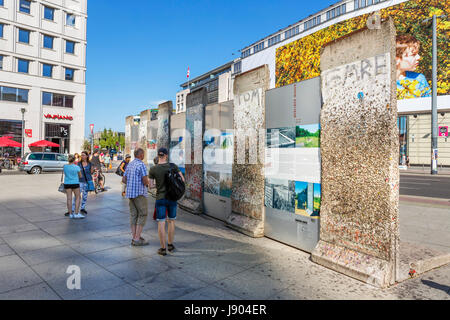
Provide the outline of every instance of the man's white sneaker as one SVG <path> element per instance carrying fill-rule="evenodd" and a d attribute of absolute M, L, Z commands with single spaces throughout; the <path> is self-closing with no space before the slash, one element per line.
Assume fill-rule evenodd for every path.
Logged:
<path fill-rule="evenodd" d="M 70 219 L 74 219 L 75 218 L 74 214 L 70 214 L 69 217 Z"/>
<path fill-rule="evenodd" d="M 79 213 L 78 213 L 74 215 L 74 218 L 77 219 L 84 219 L 85 217 L 85 216 Z"/>

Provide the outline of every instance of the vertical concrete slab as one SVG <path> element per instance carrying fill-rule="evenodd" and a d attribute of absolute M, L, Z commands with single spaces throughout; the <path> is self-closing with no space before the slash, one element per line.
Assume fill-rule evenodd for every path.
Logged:
<path fill-rule="evenodd" d="M 206 88 L 202 88 L 192 92 L 187 95 L 186 110 L 186 135 L 188 135 L 185 139 L 185 154 L 186 160 L 185 169 L 186 189 L 185 196 L 178 203 L 180 207 L 187 211 L 196 214 L 203 213 L 203 137 L 205 122 L 205 107 L 207 104 L 207 92 Z"/>
<path fill-rule="evenodd" d="M 145 110 L 140 113 L 139 134 L 139 148 L 142 148 L 144 151 L 144 158 L 143 163 L 147 164 L 149 160 L 147 156 L 147 149 L 148 129 L 151 117 L 151 112 L 149 109 Z"/>
<path fill-rule="evenodd" d="M 173 106 L 172 101 L 168 101 L 163 103 L 158 106 L 158 124 L 157 139 L 156 137 L 157 143 L 157 148 L 165 147 L 169 151 L 170 143 L 170 119 L 172 112 Z"/>
<path fill-rule="evenodd" d="M 321 114 L 322 201 L 321 210 L 320 240 L 312 254 L 312 261 L 379 287 L 385 287 L 395 282 L 399 248 L 398 209 L 399 186 L 398 153 L 397 111 L 395 87 L 395 28 L 391 19 L 381 24 L 381 29 L 364 29 L 329 44 L 322 50 L 321 57 L 323 107 Z"/>
<path fill-rule="evenodd" d="M 260 134 L 265 129 L 265 92 L 269 87 L 270 78 L 268 65 L 260 67 L 236 76 L 233 87 L 234 101 L 233 127 L 234 131 L 234 161 L 232 169 L 232 212 L 227 221 L 228 226 L 247 235 L 254 237 L 264 237 L 264 179 L 265 135 L 263 134 L 261 139 Z M 249 134 L 249 130 L 253 131 L 255 141 L 246 143 L 246 135 Z M 242 151 L 241 147 L 245 145 L 245 152 Z M 241 161 L 243 156 L 245 161 Z"/>
<path fill-rule="evenodd" d="M 133 116 L 127 116 L 125 120 L 125 154 L 131 154 L 131 128 L 133 124 Z"/>

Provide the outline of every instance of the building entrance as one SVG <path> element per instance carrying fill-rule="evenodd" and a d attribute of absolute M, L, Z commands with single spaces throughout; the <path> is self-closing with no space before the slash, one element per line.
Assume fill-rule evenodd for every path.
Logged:
<path fill-rule="evenodd" d="M 50 141 L 56 143 L 60 145 L 60 147 L 54 147 L 46 149 L 47 151 L 68 154 L 70 153 L 70 125 L 61 124 L 45 123 L 45 140 Z"/>

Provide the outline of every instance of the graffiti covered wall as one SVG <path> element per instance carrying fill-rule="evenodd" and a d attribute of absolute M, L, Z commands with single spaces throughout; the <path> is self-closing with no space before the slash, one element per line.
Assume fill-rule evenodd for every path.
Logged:
<path fill-rule="evenodd" d="M 269 85 L 269 74 L 268 65 L 263 66 L 236 76 L 233 89 L 234 95 L 234 114 L 233 118 L 234 140 L 234 160 L 232 170 L 232 188 L 231 193 L 232 213 L 226 222 L 232 227 L 252 237 L 262 237 L 264 233 L 264 185 L 265 129 L 265 93 Z M 246 138 L 253 138 L 252 142 Z M 263 132 L 261 140 L 260 133 Z"/>
<path fill-rule="evenodd" d="M 385 286 L 395 281 L 395 267 L 398 260 L 398 209 L 399 175 L 397 162 L 399 150 L 396 122 L 397 110 L 395 88 L 395 26 L 390 20 L 381 26 L 380 30 L 363 30 L 325 46 L 321 56 L 323 106 L 321 114 L 322 201 L 321 213 L 320 240 L 312 255 L 313 261 L 375 285 Z"/>
<path fill-rule="evenodd" d="M 189 94 L 188 93 L 186 105 L 186 134 L 191 136 L 185 138 L 185 167 L 186 189 L 185 196 L 179 203 L 182 208 L 191 212 L 198 214 L 203 212 L 203 163 L 202 159 L 203 149 L 203 135 L 204 129 L 205 107 L 207 103 L 207 93 L 206 88 L 202 88 Z"/>

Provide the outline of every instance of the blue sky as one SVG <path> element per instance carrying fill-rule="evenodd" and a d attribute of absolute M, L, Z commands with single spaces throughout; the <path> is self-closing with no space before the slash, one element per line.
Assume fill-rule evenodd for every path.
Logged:
<path fill-rule="evenodd" d="M 124 131 L 126 116 L 136 114 L 148 107 L 156 107 L 160 101 L 174 100 L 180 84 L 186 81 L 186 72 L 189 65 L 192 78 L 232 60 L 240 54 L 238 50 L 264 37 L 304 18 L 338 1 L 336 0 L 297 1 L 277 0 L 230 0 L 226 1 L 210 0 L 182 1 L 164 0 L 160 1 L 148 0 L 129 1 L 107 0 L 88 0 L 86 128 L 86 138 L 89 133 L 89 124 L 94 122 L 96 131 L 108 128 L 119 131 Z"/>

